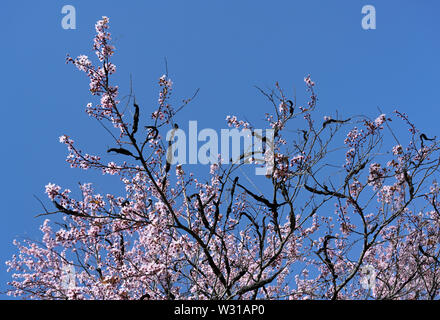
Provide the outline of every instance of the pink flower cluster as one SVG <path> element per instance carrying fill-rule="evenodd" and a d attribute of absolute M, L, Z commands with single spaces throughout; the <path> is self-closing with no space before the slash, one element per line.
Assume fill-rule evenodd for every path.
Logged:
<path fill-rule="evenodd" d="M 226 118 L 227 124 L 230 127 L 241 128 L 245 129 L 249 129 L 250 127 L 249 123 L 246 122 L 242 120 L 238 120 L 236 116 L 229 116 L 229 114 Z"/>
<path fill-rule="evenodd" d="M 87 105 L 86 112 L 91 116 L 99 119 L 106 118 L 111 120 L 114 126 L 121 129 L 121 133 L 123 133 L 121 122 L 115 109 L 119 101 L 117 101 L 118 87 L 110 85 L 110 75 L 116 72 L 116 66 L 109 61 L 114 52 L 114 46 L 110 45 L 111 35 L 107 30 L 109 27 L 109 18 L 104 17 L 96 23 L 95 28 L 97 33 L 94 39 L 93 49 L 102 66 L 95 67 L 87 56 L 81 55 L 74 59 L 67 55 L 66 62 L 71 62 L 80 70 L 86 72 L 90 81 L 89 85 L 92 95 L 100 96 L 100 103 L 94 108 L 91 102 Z"/>
<path fill-rule="evenodd" d="M 381 188 L 383 183 L 386 172 L 386 168 L 382 168 L 380 164 L 378 163 L 371 163 L 369 169 L 368 184 L 374 188 L 375 190 Z"/>
<path fill-rule="evenodd" d="M 363 127 L 350 130 L 344 139 L 346 170 L 324 171 L 335 167 L 330 156 L 332 137 L 343 125 L 324 131 L 322 124 L 315 126 L 312 115 L 317 99 L 313 89 L 315 84 L 308 75 L 304 80 L 311 95 L 308 107 L 301 107 L 296 115 L 294 103 L 287 99 L 277 82 L 277 94 L 267 94 L 274 106 L 273 114 L 266 114 L 267 123 L 276 131 L 273 152 L 266 150 L 265 159 L 274 165 L 264 186 L 238 174 L 237 166 L 226 167 L 219 162 L 211 165 L 205 176 L 197 177 L 179 164 L 173 170 L 167 160 L 158 127 L 171 121 L 175 113 L 169 101 L 173 83 L 166 75 L 160 78 L 159 106 L 152 116 L 154 125 L 146 127 L 145 140 L 127 131 L 136 121 L 130 122 L 118 111 L 117 86 L 109 86 L 109 76 L 117 70 L 109 60 L 114 51 L 108 27 L 109 19 L 105 17 L 96 24 L 94 50 L 102 66 L 95 68 L 87 56 L 67 59 L 89 75 L 91 93 L 102 98 L 97 108 L 88 103 L 87 112 L 94 117 L 110 120 L 126 139 L 116 140 L 117 146 L 108 150 L 128 160 L 120 164 L 81 152 L 67 134 L 58 138 L 70 151 L 66 161 L 73 167 L 98 169 L 122 182 L 123 192 L 118 194 L 100 194 L 88 183 L 79 185 L 77 198 L 69 190 L 50 182 L 44 187 L 48 199 L 54 203 L 54 212 L 46 209 L 42 215 L 61 214 L 43 222 L 41 241 L 15 241 L 18 251 L 7 264 L 12 276 L 10 295 L 39 299 L 138 299 L 434 299 L 440 296 L 440 211 L 440 188 L 435 179 L 440 151 L 435 138 L 415 137 L 417 131 L 405 114 L 397 113 L 410 127 L 412 135 L 408 145 L 395 145 L 383 151 L 381 146 L 386 137 L 381 131 L 388 120 L 383 113 L 374 120 L 360 120 Z M 295 116 L 302 122 L 297 139 L 293 139 L 283 130 Z M 226 119 L 229 127 L 250 128 L 250 124 L 230 115 Z M 364 288 L 367 268 L 376 276 L 372 287 Z"/>
<path fill-rule="evenodd" d="M 166 123 L 168 123 L 170 118 L 173 116 L 173 110 L 171 106 L 168 102 L 170 96 L 172 91 L 172 87 L 173 83 L 166 75 L 162 75 L 159 79 L 159 85 L 161 88 L 158 101 L 159 105 L 158 109 L 152 113 L 152 119 L 164 121 Z"/>

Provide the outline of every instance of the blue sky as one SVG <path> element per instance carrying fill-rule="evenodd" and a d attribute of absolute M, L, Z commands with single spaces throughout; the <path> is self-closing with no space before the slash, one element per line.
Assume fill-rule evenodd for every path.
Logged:
<path fill-rule="evenodd" d="M 122 94 L 128 94 L 130 74 L 133 80 L 133 89 L 140 104 L 147 107 L 157 101 L 157 80 L 165 71 L 163 57 L 167 58 L 170 77 L 175 81 L 175 97 L 189 98 L 198 87 L 201 91 L 189 109 L 182 114 L 181 121 L 198 120 L 199 127 L 224 128 L 226 115 L 233 114 L 250 119 L 261 119 L 269 106 L 253 85 L 271 89 L 277 80 L 291 95 L 295 88 L 299 98 L 305 97 L 303 79 L 308 73 L 316 83 L 320 110 L 329 114 L 365 114 L 375 118 L 378 106 L 387 114 L 397 108 L 406 113 L 422 128 L 431 135 L 437 135 L 439 111 L 438 92 L 440 72 L 439 10 L 440 4 L 437 0 L 398 0 L 376 1 L 371 0 L 201 1 L 25 1 L 1 1 L 0 7 L 2 120 L 1 197 L 2 202 L 0 232 L 0 291 L 4 291 L 9 278 L 4 263 L 15 251 L 11 240 L 24 236 L 39 239 L 38 227 L 44 219 L 33 217 L 42 211 L 40 205 L 34 198 L 34 194 L 46 201 L 43 188 L 49 181 L 74 189 L 78 182 L 99 181 L 103 192 L 118 189 L 119 185 L 105 184 L 109 179 L 98 174 L 88 174 L 71 168 L 65 163 L 66 148 L 57 141 L 60 135 L 67 134 L 80 144 L 83 150 L 98 153 L 105 151 L 111 142 L 99 125 L 85 114 L 84 107 L 92 99 L 88 92 L 88 81 L 84 74 L 65 64 L 66 53 L 76 56 L 82 54 L 90 55 L 95 22 L 103 15 L 110 17 L 111 29 L 117 50 L 114 61 L 118 68 L 115 80 L 120 86 Z M 377 16 L 377 30 L 361 29 L 362 7 L 368 4 L 375 5 Z M 76 8 L 77 30 L 63 30 L 61 8 L 68 3 Z"/>

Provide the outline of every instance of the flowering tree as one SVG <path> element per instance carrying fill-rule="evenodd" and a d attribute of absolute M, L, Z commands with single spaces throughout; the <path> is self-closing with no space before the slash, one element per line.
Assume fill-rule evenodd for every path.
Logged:
<path fill-rule="evenodd" d="M 151 113 L 149 125 L 140 126 L 140 107 L 135 100 L 127 113 L 118 99 L 118 87 L 110 82 L 117 67 L 110 61 L 114 51 L 108 29 L 109 18 L 105 17 L 97 23 L 93 47 L 99 61 L 96 66 L 84 54 L 75 59 L 68 56 L 67 61 L 86 73 L 90 80 L 90 93 L 101 98 L 96 105 L 89 103 L 86 110 L 90 116 L 111 124 L 107 130 L 115 141 L 107 156 L 84 154 L 66 134 L 59 139 L 69 150 L 67 161 L 73 168 L 96 169 L 119 178 L 125 186 L 126 197 L 96 194 L 91 184 L 80 185 L 81 199 L 72 198 L 70 190 L 51 183 L 46 186 L 46 192 L 54 207 L 53 211 L 46 210 L 42 215 L 61 215 L 62 222 L 44 220 L 42 241 L 15 242 L 20 252 L 7 263 L 14 275 L 9 294 L 30 298 L 53 299 L 388 299 L 433 299 L 438 297 L 440 285 L 439 257 L 440 221 L 439 187 L 435 179 L 440 162 L 438 142 L 418 130 L 405 114 L 396 111 L 392 117 L 382 114 L 374 120 L 359 116 L 343 119 L 327 116 L 322 120 L 315 120 L 317 98 L 311 77 L 304 78 L 311 99 L 303 106 L 288 98 L 277 83 L 272 92 L 261 91 L 275 108 L 272 113 L 266 114 L 267 126 L 273 130 L 272 153 L 268 152 L 268 137 L 257 134 L 254 126 L 235 117 L 227 117 L 228 126 L 247 129 L 267 148 L 259 153 L 271 166 L 266 175 L 258 178 L 265 184 L 263 193 L 244 174 L 241 163 L 211 163 L 208 179 L 197 178 L 182 165 L 172 166 L 167 148 L 172 143 L 163 138 L 165 129 L 176 130 L 175 116 L 191 99 L 185 100 L 183 106 L 173 107 L 170 99 L 173 84 L 166 74 L 159 79 L 160 90 L 157 108 Z M 407 125 L 410 131 L 398 137 L 389 126 L 393 118 Z M 104 157 L 117 155 L 120 163 L 104 161 Z M 247 160 L 256 162 L 255 153 Z"/>

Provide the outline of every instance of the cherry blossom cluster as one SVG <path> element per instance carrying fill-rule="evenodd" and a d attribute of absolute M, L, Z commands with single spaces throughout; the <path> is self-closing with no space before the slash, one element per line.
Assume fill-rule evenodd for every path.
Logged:
<path fill-rule="evenodd" d="M 168 101 L 172 92 L 172 87 L 173 83 L 166 75 L 162 75 L 159 79 L 159 85 L 161 89 L 158 100 L 159 106 L 157 110 L 152 113 L 151 117 L 154 119 L 163 121 L 167 123 L 173 115 L 173 110 L 171 106 Z"/>
<path fill-rule="evenodd" d="M 313 115 L 318 101 L 314 90 L 315 84 L 308 75 L 304 80 L 311 95 L 306 107 L 297 106 L 276 82 L 275 90 L 266 94 L 275 109 L 266 115 L 266 125 L 274 130 L 273 150 L 263 152 L 266 159 L 274 165 L 260 180 L 251 180 L 240 165 L 218 162 L 202 168 L 195 174 L 190 166 L 182 164 L 173 165 L 168 161 L 161 126 L 175 128 L 173 120 L 178 109 L 172 107 L 171 95 L 173 84 L 166 74 L 159 79 L 160 92 L 158 106 L 144 130 L 138 130 L 140 106 L 134 105 L 135 114 L 131 120 L 118 110 L 118 87 L 109 85 L 109 76 L 117 69 L 109 60 L 115 49 L 110 44 L 109 19 L 104 17 L 96 25 L 94 49 L 101 66 L 97 67 L 84 55 L 69 60 L 89 77 L 91 94 L 102 97 L 98 106 L 88 105 L 87 113 L 101 120 L 107 120 L 121 131 L 121 137 L 110 140 L 117 144 L 103 155 L 89 155 L 76 148 L 73 139 L 64 134 L 59 140 L 68 148 L 67 162 L 74 168 L 102 170 L 123 187 L 118 193 L 99 193 L 108 186 L 95 187 L 92 183 L 82 183 L 76 193 L 53 182 L 45 185 L 45 192 L 54 209 L 43 208 L 40 240 L 14 241 L 18 252 L 6 263 L 11 276 L 9 294 L 25 298 L 70 300 L 93 299 L 139 300 L 212 299 L 438 299 L 440 295 L 440 188 L 437 182 L 440 155 L 439 143 L 435 137 L 420 132 L 404 113 L 395 112 L 409 127 L 411 135 L 408 143 L 396 137 L 385 114 L 381 114 L 374 121 L 364 116 L 353 129 L 351 121 Z M 257 137 L 250 124 L 229 115 L 226 120 L 229 127 L 248 129 L 267 147 L 268 137 Z"/>
<path fill-rule="evenodd" d="M 110 76 L 116 72 L 116 66 L 109 61 L 114 53 L 114 46 L 110 44 L 111 40 L 111 36 L 108 31 L 109 25 L 109 18 L 104 17 L 96 23 L 95 28 L 97 33 L 94 39 L 93 49 L 101 65 L 99 66 L 94 66 L 89 58 L 85 55 L 81 55 L 74 59 L 68 55 L 65 62 L 74 64 L 80 70 L 86 73 L 90 81 L 89 85 L 91 94 L 96 96 L 100 96 L 100 103 L 94 107 L 92 103 L 87 103 L 86 111 L 89 115 L 98 119 L 110 119 L 115 127 L 120 128 L 122 133 L 124 132 L 118 112 L 115 108 L 119 102 L 116 100 L 118 95 L 118 86 L 114 86 L 110 85 Z"/>

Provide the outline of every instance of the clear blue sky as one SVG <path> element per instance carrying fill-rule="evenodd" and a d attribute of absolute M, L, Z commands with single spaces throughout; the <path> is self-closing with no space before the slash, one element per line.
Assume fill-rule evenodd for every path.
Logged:
<path fill-rule="evenodd" d="M 2 124 L 0 128 L 3 142 L 0 161 L 1 174 L 0 273 L 0 291 L 5 290 L 9 278 L 4 263 L 15 251 L 11 240 L 24 236 L 39 239 L 38 227 L 44 220 L 33 217 L 42 211 L 33 194 L 45 200 L 44 187 L 49 181 L 74 189 L 78 182 L 96 181 L 101 183 L 99 191 L 105 193 L 118 186 L 104 185 L 107 180 L 98 174 L 90 176 L 65 164 L 66 148 L 57 141 L 60 135 L 67 134 L 80 144 L 83 149 L 92 152 L 104 152 L 110 143 L 104 131 L 84 113 L 84 107 L 91 99 L 88 92 L 88 82 L 85 75 L 65 63 L 66 53 L 92 55 L 91 48 L 95 22 L 104 14 L 109 17 L 117 51 L 115 59 L 118 69 L 116 78 L 123 94 L 128 93 L 130 73 L 137 99 L 146 108 L 157 100 L 157 78 L 164 73 L 164 57 L 167 57 L 170 76 L 175 82 L 175 96 L 184 98 L 191 96 L 196 88 L 200 88 L 200 95 L 183 116 L 183 120 L 199 120 L 199 127 L 223 128 L 225 115 L 234 114 L 252 119 L 263 116 L 269 106 L 253 86 L 270 87 L 277 81 L 290 93 L 295 87 L 300 99 L 304 94 L 303 77 L 310 73 L 316 82 L 320 109 L 349 115 L 362 113 L 374 117 L 379 106 L 387 114 L 396 108 L 409 114 L 414 121 L 432 135 L 438 135 L 440 67 L 440 2 L 436 0 L 318 0 L 261 1 L 255 0 L 215 1 L 191 0 L 159 1 L 18 1 L 1 1 L 0 11 Z M 362 7 L 367 4 L 375 5 L 377 13 L 377 29 L 366 31 L 361 28 Z M 76 6 L 77 30 L 61 29 L 61 7 L 68 4 Z"/>

